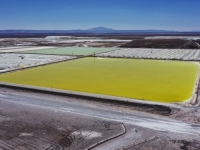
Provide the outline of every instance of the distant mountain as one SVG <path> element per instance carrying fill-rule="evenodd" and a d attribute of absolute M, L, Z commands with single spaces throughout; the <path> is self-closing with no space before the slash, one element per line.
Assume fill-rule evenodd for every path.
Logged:
<path fill-rule="evenodd" d="M 94 27 L 96 28 L 87 29 L 87 31 L 92 32 L 111 32 L 116 31 L 114 29 L 102 27 Z"/>
<path fill-rule="evenodd" d="M 100 31 L 105 30 L 113 30 L 115 29 L 103 27 L 99 26 L 101 27 L 96 27 L 88 29 L 86 30 L 102 30 Z"/>
<path fill-rule="evenodd" d="M 164 33 L 182 33 L 177 31 L 159 30 L 117 30 L 109 28 L 103 27 L 99 26 L 101 27 L 97 27 L 84 30 L 79 29 L 75 30 L 0 30 L 0 34 L 61 34 L 59 33 L 65 34 L 69 33 L 70 34 L 83 34 L 81 33 L 90 34 L 107 34 L 111 33 L 118 34 L 116 33 L 123 34 L 132 34 L 137 33 L 135 34 L 144 33 L 157 33 L 155 34 Z M 196 32 L 194 31 L 189 31 L 192 32 Z"/>

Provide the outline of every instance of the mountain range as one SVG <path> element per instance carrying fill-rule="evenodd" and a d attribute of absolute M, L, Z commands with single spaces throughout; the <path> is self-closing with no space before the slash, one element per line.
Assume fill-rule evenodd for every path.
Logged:
<path fill-rule="evenodd" d="M 29 34 L 34 33 L 32 34 L 43 33 L 72 33 L 70 34 L 77 33 L 86 33 L 91 34 L 89 33 L 95 34 L 115 33 L 117 34 L 118 32 L 119 34 L 124 33 L 180 33 L 179 31 L 165 30 L 117 30 L 109 28 L 101 27 L 94 27 L 96 28 L 92 28 L 84 30 L 79 29 L 73 30 L 22 30 L 0 30 L 0 34 Z M 200 31 L 184 31 L 187 32 L 200 32 Z"/>

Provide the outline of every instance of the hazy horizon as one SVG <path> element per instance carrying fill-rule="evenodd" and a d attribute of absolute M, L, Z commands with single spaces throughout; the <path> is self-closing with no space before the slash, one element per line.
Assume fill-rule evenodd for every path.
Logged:
<path fill-rule="evenodd" d="M 188 1 L 178 0 L 142 0 L 138 1 L 122 0 L 100 0 L 102 1 L 86 0 L 83 1 L 79 0 L 62 0 L 58 1 L 50 0 L 36 0 L 32 1 L 22 0 L 16 2 L 16 0 L 0 0 L 0 18 L 1 22 L 0 26 L 0 30 L 63 30 L 84 29 L 88 29 L 101 26 L 118 30 L 158 30 L 191 31 L 200 31 L 200 21 L 198 15 L 200 12 L 199 6 L 200 2 L 199 0 Z"/>
<path fill-rule="evenodd" d="M 13 31 L 11 30 L 15 31 L 19 30 L 20 31 L 32 31 L 30 30 L 35 31 L 77 31 L 75 30 L 79 31 L 77 30 L 84 31 L 89 30 L 95 28 L 99 28 L 97 27 L 91 27 L 93 28 L 81 29 L 60 29 L 62 30 L 58 29 L 0 29 L 0 31 Z M 175 30 L 171 30 L 159 29 L 161 30 L 157 29 L 121 29 L 107 28 L 109 29 L 117 31 L 155 31 L 153 30 L 157 31 L 161 31 L 172 32 L 200 32 L 200 30 L 187 30 L 181 31 Z M 101 27 L 103 26 L 98 26 Z M 103 27 L 106 28 L 108 27 Z"/>

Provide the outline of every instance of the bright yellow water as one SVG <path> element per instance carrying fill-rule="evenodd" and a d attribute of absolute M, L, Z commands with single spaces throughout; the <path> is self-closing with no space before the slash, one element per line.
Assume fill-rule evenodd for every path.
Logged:
<path fill-rule="evenodd" d="M 169 61 L 149 60 L 120 59 L 101 58 L 84 58 L 82 59 L 74 60 L 51 65 L 9 73 L 0 75 L 0 81 L 5 82 L 38 86 L 68 90 L 92 93 L 116 96 L 139 99 L 149 100 L 161 102 L 181 102 L 189 99 L 192 95 L 199 67 L 196 63 L 188 62 Z"/>

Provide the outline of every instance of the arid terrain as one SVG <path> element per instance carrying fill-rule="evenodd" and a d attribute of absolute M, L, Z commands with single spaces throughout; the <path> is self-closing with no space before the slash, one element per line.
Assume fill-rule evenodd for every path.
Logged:
<path fill-rule="evenodd" d="M 195 40 L 193 39 L 187 38 L 189 39 L 173 39 L 173 36 L 172 39 L 161 39 L 163 38 L 153 39 L 149 38 L 145 39 L 140 39 L 134 40 L 131 42 L 123 45 L 120 47 L 133 48 L 158 48 L 175 49 L 199 49 L 200 47 L 200 39 Z"/>
<path fill-rule="evenodd" d="M 100 149 L 104 150 L 117 149 L 161 149 L 166 150 L 170 149 L 181 150 L 198 150 L 200 145 L 200 141 L 199 137 L 200 133 L 199 118 L 199 113 L 200 109 L 199 104 L 194 107 L 177 105 L 170 107 L 171 111 L 168 111 L 158 106 L 157 107 L 149 105 L 129 105 L 121 103 L 90 100 L 81 98 L 74 98 L 66 96 L 52 95 L 39 93 L 35 93 L 26 91 L 12 90 L 5 88 L 1 88 L 0 95 L 0 102 L 1 106 L 0 111 L 1 120 L 0 133 L 1 133 L 0 146 L 3 149 Z"/>
<path fill-rule="evenodd" d="M 57 91 L 53 89 L 40 89 L 23 86 L 8 85 L 0 82 L 0 149 L 5 150 L 39 150 L 98 150 L 200 150 L 200 98 L 199 79 L 198 77 L 193 100 L 180 103 L 160 103 L 141 101 L 121 101 L 114 98 L 85 95 L 78 95 L 71 93 Z M 1 35 L 0 44 L 0 74 L 48 64 L 82 58 L 84 56 L 71 56 L 32 54 L 24 54 L 20 52 L 32 50 L 46 49 L 75 46 L 76 47 L 113 47 L 117 50 L 89 56 L 90 57 L 120 57 L 131 59 L 169 59 L 183 61 L 194 61 L 198 63 L 200 57 L 199 46 L 199 35 L 175 36 L 171 37 L 167 36 L 162 37 L 158 37 L 154 35 L 106 35 L 69 36 L 63 36 L 28 37 L 16 37 L 12 38 Z"/>

